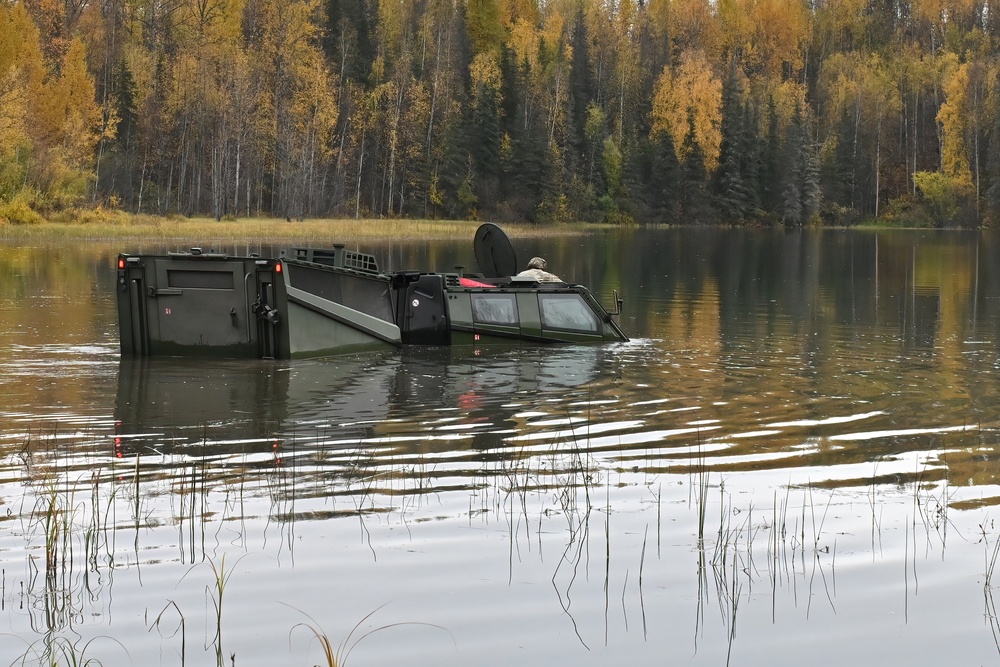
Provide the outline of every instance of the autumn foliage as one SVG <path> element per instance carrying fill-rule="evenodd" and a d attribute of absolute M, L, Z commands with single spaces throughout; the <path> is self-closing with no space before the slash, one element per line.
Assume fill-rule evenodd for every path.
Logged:
<path fill-rule="evenodd" d="M 10 0 L 0 3 L 0 219 L 23 222 L 73 206 L 104 206 L 136 213 L 215 216 L 471 218 L 542 223 L 575 220 L 615 222 L 850 225 L 869 220 L 899 225 L 976 226 L 1000 222 L 1000 7 L 995 0 L 546 0 L 101 0 Z"/>

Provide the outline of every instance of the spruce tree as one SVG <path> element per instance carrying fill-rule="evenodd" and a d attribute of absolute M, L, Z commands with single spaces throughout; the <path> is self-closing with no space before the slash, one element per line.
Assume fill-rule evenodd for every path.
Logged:
<path fill-rule="evenodd" d="M 499 92 L 493 86 L 483 83 L 478 85 L 471 113 L 471 124 L 469 128 L 470 150 L 477 178 L 473 188 L 481 199 L 495 201 L 498 194 L 500 171 L 500 121 L 498 100 Z"/>
<path fill-rule="evenodd" d="M 517 95 L 517 106 L 510 126 L 511 153 L 504 179 L 506 200 L 517 217 L 530 222 L 537 222 L 539 206 L 550 192 L 553 186 L 554 165 L 548 150 L 548 138 L 543 121 L 536 108 L 528 109 L 523 95 Z M 518 89 L 530 80 L 530 64 L 526 59 L 519 68 Z"/>
<path fill-rule="evenodd" d="M 747 148 L 741 90 L 735 64 L 731 64 L 728 75 L 723 83 L 720 158 L 720 163 L 713 183 L 714 203 L 722 219 L 726 221 L 745 221 L 754 209 L 753 202 L 754 196 L 747 185 L 742 157 Z"/>
<path fill-rule="evenodd" d="M 517 132 L 518 111 L 521 107 L 523 92 L 521 77 L 521 71 L 516 60 L 516 54 L 505 44 L 501 44 L 499 66 L 501 75 L 502 97 L 500 109 L 500 124 L 501 132 L 513 137 Z"/>
<path fill-rule="evenodd" d="M 811 143 L 805 118 L 798 105 L 786 135 L 785 150 L 785 164 L 782 219 L 786 225 L 801 226 L 808 222 L 818 210 L 820 199 L 820 174 L 818 158 Z"/>
<path fill-rule="evenodd" d="M 782 181 L 783 185 L 782 196 L 782 222 L 787 226 L 801 226 L 803 222 L 803 199 L 804 165 L 802 161 L 802 147 L 803 139 L 801 135 L 800 111 L 797 106 L 793 121 L 786 132 L 784 150 L 784 169 Z"/>
<path fill-rule="evenodd" d="M 702 148 L 695 137 L 694 113 L 691 109 L 688 116 L 689 128 L 684 140 L 683 149 L 684 158 L 682 166 L 681 193 L 681 207 L 682 213 L 686 220 L 698 223 L 710 222 L 710 206 L 707 188 L 707 173 L 704 153 Z"/>
<path fill-rule="evenodd" d="M 671 134 L 664 129 L 655 133 L 650 146 L 650 172 L 646 187 L 646 203 L 655 222 L 668 223 L 676 221 L 680 211 L 679 188 L 680 166 Z"/>
<path fill-rule="evenodd" d="M 116 132 L 113 140 L 103 139 L 102 158 L 98 164 L 98 186 L 119 199 L 121 203 L 131 205 L 134 192 L 133 182 L 137 176 L 135 172 L 138 124 L 138 111 L 136 107 L 137 87 L 132 73 L 125 60 L 121 59 L 114 67 L 110 91 L 111 104 L 118 119 Z"/>
<path fill-rule="evenodd" d="M 781 208 L 781 142 L 774 99 L 769 97 L 766 113 L 767 132 L 762 145 L 762 153 L 760 159 L 760 175 L 758 188 L 759 198 L 765 215 L 779 216 Z"/>
<path fill-rule="evenodd" d="M 587 129 L 590 105 L 593 99 L 593 88 L 589 68 L 589 38 L 582 6 L 578 10 L 573 31 L 572 58 L 570 73 L 570 94 L 569 99 L 573 130 L 570 136 L 570 164 L 581 177 L 585 177 L 588 170 L 587 149 Z"/>

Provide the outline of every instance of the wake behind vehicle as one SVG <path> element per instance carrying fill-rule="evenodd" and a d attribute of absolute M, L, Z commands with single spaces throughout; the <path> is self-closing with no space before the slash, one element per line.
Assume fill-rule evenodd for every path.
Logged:
<path fill-rule="evenodd" d="M 197 249 L 163 255 L 119 255 L 117 265 L 117 294 L 121 353 L 133 356 L 204 356 L 287 359 L 410 345 L 466 345 L 500 343 L 596 343 L 628 340 L 612 317 L 620 312 L 621 300 L 616 296 L 616 311 L 610 314 L 584 285 L 518 279 L 516 255 L 502 229 L 488 222 L 476 231 L 475 251 L 481 275 L 413 271 L 381 272 L 374 256 L 337 246 L 330 248 L 294 248 L 281 252 L 278 257 L 234 256 Z"/>

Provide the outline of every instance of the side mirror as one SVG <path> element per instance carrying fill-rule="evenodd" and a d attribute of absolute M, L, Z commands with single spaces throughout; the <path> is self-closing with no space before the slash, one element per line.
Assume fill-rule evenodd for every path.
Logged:
<path fill-rule="evenodd" d="M 622 312 L 623 304 L 624 300 L 623 299 L 616 290 L 613 290 L 613 296 L 615 304 L 615 311 L 608 313 L 613 316 L 619 316 Z"/>

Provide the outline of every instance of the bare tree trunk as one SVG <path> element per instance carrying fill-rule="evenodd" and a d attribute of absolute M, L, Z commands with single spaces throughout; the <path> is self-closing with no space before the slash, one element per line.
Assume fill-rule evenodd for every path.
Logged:
<path fill-rule="evenodd" d="M 915 89 L 914 96 L 913 124 L 912 161 L 913 166 L 910 175 L 910 190 L 912 195 L 916 195 L 916 186 L 913 177 L 917 170 L 918 136 L 919 135 L 918 126 L 919 119 L 918 115 L 919 105 L 919 93 Z"/>
<path fill-rule="evenodd" d="M 362 128 L 362 139 L 360 147 L 358 163 L 355 204 L 355 212 L 354 216 L 357 220 L 360 216 L 360 204 L 361 186 L 366 136 L 366 128 Z"/>
<path fill-rule="evenodd" d="M 859 132 L 861 113 L 861 102 L 859 98 L 856 103 L 855 113 L 854 132 L 852 151 L 851 180 L 851 207 L 855 208 L 857 183 L 856 172 L 857 157 L 859 141 Z"/>
<path fill-rule="evenodd" d="M 242 148 L 242 138 L 237 140 L 236 147 L 234 183 L 233 210 L 235 215 L 239 208 L 239 195 L 241 170 Z"/>
<path fill-rule="evenodd" d="M 390 133 L 390 150 L 388 176 L 388 196 L 387 209 L 391 214 L 393 207 L 395 173 L 395 167 L 399 130 L 399 126 L 403 96 L 403 85 L 398 85 L 394 115 L 393 126 Z"/>
<path fill-rule="evenodd" d="M 148 156 L 148 148 L 144 153 L 143 164 L 140 176 L 140 183 L 138 199 L 136 210 L 137 215 L 142 212 L 142 204 L 144 189 Z"/>
<path fill-rule="evenodd" d="M 981 96 L 981 89 L 979 73 L 974 69 L 976 76 L 976 80 L 973 85 L 973 130 L 974 136 L 973 140 L 974 150 L 974 171 L 976 198 L 976 212 L 978 221 L 980 214 L 980 196 L 981 192 L 980 169 L 980 135 L 979 118 L 982 101 Z"/>
<path fill-rule="evenodd" d="M 875 218 L 878 220 L 880 199 L 879 193 L 880 185 L 880 159 L 881 137 L 881 129 L 882 125 L 881 118 L 877 124 L 876 139 L 876 153 L 875 176 Z"/>

